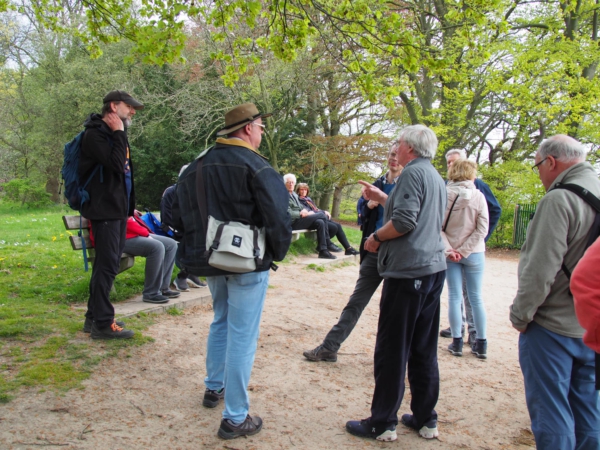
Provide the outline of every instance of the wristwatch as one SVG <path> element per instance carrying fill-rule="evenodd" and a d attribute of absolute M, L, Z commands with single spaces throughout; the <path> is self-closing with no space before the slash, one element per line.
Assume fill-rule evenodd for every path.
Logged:
<path fill-rule="evenodd" d="M 379 238 L 377 234 L 377 232 L 376 230 L 373 234 L 374 239 L 375 241 L 380 243 L 382 242 Z"/>

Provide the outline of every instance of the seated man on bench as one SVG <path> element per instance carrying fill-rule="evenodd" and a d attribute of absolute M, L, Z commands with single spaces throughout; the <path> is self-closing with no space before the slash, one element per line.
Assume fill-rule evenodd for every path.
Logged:
<path fill-rule="evenodd" d="M 328 230 L 327 221 L 327 216 L 321 211 L 317 212 L 311 211 L 304 206 L 300 201 L 298 195 L 293 191 L 296 184 L 296 177 L 292 174 L 286 174 L 283 178 L 290 196 L 288 210 L 292 220 L 292 230 L 307 229 L 316 230 L 317 234 L 317 243 L 318 257 L 325 259 L 338 259 L 330 251 L 339 251 L 338 247 L 331 242 Z"/>
<path fill-rule="evenodd" d="M 332 221 L 330 212 L 318 209 L 310 197 L 308 197 L 309 189 L 308 184 L 304 183 L 299 183 L 296 188 L 296 192 L 298 195 L 300 201 L 304 207 L 314 212 L 323 212 L 326 216 L 329 236 L 335 236 L 345 249 L 345 255 L 358 255 L 359 253 L 352 247 L 348 241 L 342 226 L 342 224 Z M 336 251 L 340 252 L 343 250 L 332 243 L 332 248 L 329 248 L 330 251 Z"/>

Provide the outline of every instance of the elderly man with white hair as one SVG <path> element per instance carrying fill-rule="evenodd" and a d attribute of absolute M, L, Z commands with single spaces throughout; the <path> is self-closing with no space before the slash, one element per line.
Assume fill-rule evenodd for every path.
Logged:
<path fill-rule="evenodd" d="M 398 411 L 404 395 L 407 366 L 411 395 L 411 414 L 404 414 L 401 419 L 403 424 L 418 431 L 423 438 L 438 437 L 436 405 L 439 394 L 439 373 L 437 357 L 438 332 L 440 312 L 440 298 L 445 280 L 446 266 L 445 247 L 440 234 L 447 200 L 445 183 L 431 163 L 437 149 L 437 138 L 432 130 L 422 124 L 403 128 L 398 139 L 398 162 L 404 169 L 389 197 L 375 186 L 361 181 L 368 199 L 384 204 L 384 224 L 366 239 L 365 250 L 378 253 L 378 272 L 384 280 L 374 357 L 375 388 L 371 406 L 371 416 L 365 420 L 347 422 L 346 430 L 353 435 L 385 441 L 397 440 Z"/>
<path fill-rule="evenodd" d="M 600 182 L 594 168 L 585 161 L 586 150 L 577 140 L 565 135 L 556 135 L 544 141 L 536 152 L 533 170 L 537 171 L 547 193 L 538 204 L 536 212 L 528 228 L 525 242 L 521 250 L 518 272 L 518 290 L 510 310 L 510 322 L 519 332 L 519 359 L 524 378 L 526 399 L 537 449 L 600 449 L 600 411 L 598 394 L 595 390 L 595 354 L 583 342 L 583 330 L 577 321 L 573 298 L 569 288 L 569 274 L 584 254 L 591 228 L 596 216 L 594 209 L 576 194 L 560 187 L 568 184 L 580 186 L 596 196 L 600 196 Z"/>

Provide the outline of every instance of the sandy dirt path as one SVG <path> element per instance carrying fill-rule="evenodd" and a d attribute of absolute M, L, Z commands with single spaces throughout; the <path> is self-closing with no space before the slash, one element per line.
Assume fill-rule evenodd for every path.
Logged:
<path fill-rule="evenodd" d="M 508 320 L 508 309 L 517 287 L 517 261 L 514 255 L 487 255 L 484 298 L 488 315 L 488 360 L 478 360 L 467 351 L 462 358 L 453 357 L 446 349 L 450 340 L 440 338 L 438 349 L 441 381 L 438 406 L 440 438 L 429 442 L 400 425 L 397 442 L 383 443 L 357 438 L 345 432 L 345 421 L 368 417 L 373 385 L 373 356 L 380 290 L 376 293 L 351 336 L 341 348 L 337 363 L 312 363 L 305 360 L 301 351 L 315 347 L 335 322 L 353 289 L 358 273 L 358 265 L 353 263 L 318 272 L 293 263 L 281 266 L 278 272 L 272 274 L 262 324 L 260 341 L 250 385 L 251 413 L 260 415 L 264 421 L 263 431 L 254 437 L 223 441 L 216 436 L 221 414 L 221 406 L 213 410 L 202 407 L 205 350 L 208 328 L 212 318 L 210 306 L 187 309 L 182 316 L 161 315 L 147 333 L 155 338 L 155 342 L 126 352 L 98 368 L 82 390 L 73 390 L 61 396 L 51 392 L 26 392 L 10 403 L 0 406 L 0 449 L 64 448 L 69 449 L 338 449 L 346 448 L 443 449 L 525 449 L 533 447 L 517 353 L 517 332 L 512 329 Z M 445 290 L 442 299 L 442 328 L 447 326 L 447 298 Z M 398 415 L 409 412 L 410 393 L 408 389 Z"/>

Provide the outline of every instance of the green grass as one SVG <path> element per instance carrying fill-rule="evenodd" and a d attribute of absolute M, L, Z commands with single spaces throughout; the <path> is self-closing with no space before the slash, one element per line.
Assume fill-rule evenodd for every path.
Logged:
<path fill-rule="evenodd" d="M 90 374 L 94 366 L 107 357 L 117 355 L 121 349 L 143 344 L 151 339 L 139 333 L 130 341 L 103 341 L 101 346 L 81 333 L 91 271 L 84 272 L 82 253 L 72 250 L 61 219 L 63 214 L 73 214 L 72 210 L 59 207 L 32 210 L 0 202 L 0 327 L 0 402 L 7 402 L 24 386 L 45 389 L 49 388 L 63 390 L 79 386 Z M 142 263 L 119 275 L 115 281 L 116 294 L 110 301 L 119 302 L 139 293 L 143 286 L 144 276 Z M 145 329 L 153 320 L 146 315 L 126 320 L 129 328 L 138 331 Z"/>
<path fill-rule="evenodd" d="M 71 249 L 69 234 L 64 228 L 61 217 L 75 212 L 65 207 L 54 207 L 42 209 L 28 209 L 8 203 L 0 203 L 0 403 L 7 403 L 24 387 L 62 391 L 81 386 L 81 381 L 89 377 L 94 367 L 108 357 L 128 355 L 127 349 L 153 340 L 140 333 L 152 323 L 152 317 L 145 314 L 127 320 L 127 327 L 137 331 L 132 340 L 102 341 L 102 346 L 81 332 L 88 295 L 90 272 L 84 272 L 82 253 Z M 114 304 L 141 293 L 144 281 L 144 261 L 138 258 L 134 267 L 118 275 L 115 282 L 116 293 L 110 298 Z M 315 253 L 315 241 L 302 238 L 292 244 L 288 257 Z M 345 226 L 346 234 L 352 245 L 358 248 L 361 231 Z M 173 308 L 166 311 L 172 315 L 182 315 L 182 310 Z"/>

